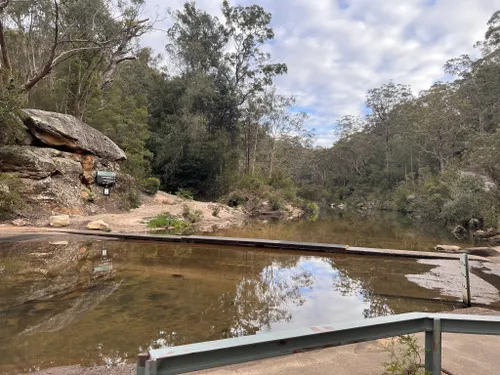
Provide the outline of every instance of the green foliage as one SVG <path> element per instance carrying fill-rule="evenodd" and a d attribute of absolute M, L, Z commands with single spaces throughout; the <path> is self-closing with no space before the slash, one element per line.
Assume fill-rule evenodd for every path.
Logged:
<path fill-rule="evenodd" d="M 178 218 L 167 213 L 156 216 L 147 222 L 147 227 L 151 229 L 163 228 L 166 232 L 175 233 L 182 233 L 191 227 L 191 223 L 184 220 Z"/>
<path fill-rule="evenodd" d="M 216 205 L 215 207 L 214 205 L 212 212 L 212 216 L 217 217 L 218 217 L 219 214 L 221 209 L 220 208 L 220 207 Z"/>
<path fill-rule="evenodd" d="M 386 348 L 390 356 L 390 361 L 383 364 L 385 370 L 381 375 L 429 375 L 422 366 L 422 359 L 420 355 L 421 349 L 415 336 L 408 335 L 406 336 L 400 336 L 397 340 L 393 340 L 390 345 Z"/>
<path fill-rule="evenodd" d="M 15 214 L 24 207 L 24 203 L 19 192 L 19 183 L 15 179 L 10 176 L 6 174 L 0 174 L 0 219 L 7 219 Z"/>
<path fill-rule="evenodd" d="M 140 190 L 134 178 L 124 174 L 121 174 L 118 179 L 118 181 L 115 192 L 119 197 L 121 201 L 121 208 L 125 210 L 129 210 L 137 208 L 141 205 L 140 196 Z"/>
<path fill-rule="evenodd" d="M 459 223 L 466 227 L 468 222 L 472 219 L 478 219 L 487 226 L 497 226 L 499 209 L 496 196 L 492 195 L 485 186 L 485 181 L 476 175 L 459 174 L 454 176 L 449 185 L 450 197 L 444 204 L 440 216 L 448 222 Z"/>
<path fill-rule="evenodd" d="M 181 188 L 174 194 L 177 196 L 184 199 L 190 200 L 194 200 L 194 195 L 192 191 L 188 189 Z"/>
<path fill-rule="evenodd" d="M 195 223 L 201 221 L 203 218 L 203 212 L 200 210 L 193 210 L 188 207 L 188 205 L 184 205 L 183 207 L 183 211 L 182 215 L 184 219 L 191 223 Z"/>
<path fill-rule="evenodd" d="M 269 198 L 269 205 L 272 211 L 279 211 L 284 209 L 285 207 L 284 201 L 283 200 L 280 196 L 276 194 L 272 194 Z"/>
<path fill-rule="evenodd" d="M 249 200 L 249 194 L 248 194 L 244 191 L 240 190 L 237 190 L 233 191 L 228 195 L 226 200 L 226 204 L 231 207 L 244 206 Z"/>
<path fill-rule="evenodd" d="M 161 183 L 159 179 L 155 177 L 149 177 L 145 179 L 144 179 L 141 184 L 142 190 L 147 194 L 151 195 L 155 195 L 159 189 Z"/>
<path fill-rule="evenodd" d="M 96 198 L 97 198 L 95 193 L 90 190 L 86 188 L 85 188 L 81 191 L 85 193 L 86 197 L 87 198 L 85 198 L 87 202 L 91 202 L 91 203 L 95 202 Z"/>
<path fill-rule="evenodd" d="M 304 214 L 308 220 L 315 221 L 319 216 L 320 209 L 318 205 L 316 203 L 312 202 L 305 201 L 304 203 L 303 201 L 302 207 L 301 207 L 304 212 Z"/>
<path fill-rule="evenodd" d="M 141 51 L 137 60 L 127 64 L 120 66 L 112 83 L 105 92 L 96 92 L 89 100 L 85 114 L 85 120 L 92 126 L 103 132 L 127 153 L 127 159 L 123 165 L 122 170 L 141 181 L 150 175 L 150 163 L 153 157 L 152 152 L 145 147 L 150 135 L 148 124 L 149 112 L 149 102 L 148 98 L 150 87 L 157 74 L 152 67 L 154 60 L 151 56 L 151 51 L 146 49 Z"/>
<path fill-rule="evenodd" d="M 0 145 L 11 144 L 23 138 L 23 125 L 17 116 L 19 110 L 21 105 L 21 98 L 17 90 L 12 87 L 2 84 L 7 78 L 7 73 L 0 68 Z"/>

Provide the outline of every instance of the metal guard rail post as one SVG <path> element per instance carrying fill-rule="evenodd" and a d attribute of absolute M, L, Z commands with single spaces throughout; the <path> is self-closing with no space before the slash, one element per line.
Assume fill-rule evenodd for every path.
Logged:
<path fill-rule="evenodd" d="M 486 316 L 443 314 L 409 313 L 405 314 L 302 328 L 285 331 L 254 335 L 153 350 L 146 354 L 139 355 L 137 363 L 137 375 L 164 375 L 177 374 L 269 358 L 324 348 L 344 345 L 421 332 L 425 332 L 425 369 L 433 375 L 441 375 L 441 342 L 442 332 L 467 334 L 500 335 L 500 316 Z"/>

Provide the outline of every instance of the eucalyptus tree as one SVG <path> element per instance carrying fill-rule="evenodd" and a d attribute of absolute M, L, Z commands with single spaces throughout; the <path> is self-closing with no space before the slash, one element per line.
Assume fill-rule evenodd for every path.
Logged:
<path fill-rule="evenodd" d="M 139 37 L 151 29 L 152 21 L 140 18 L 144 0 L 135 0 L 110 2 L 102 0 L 1 0 L 0 5 L 0 39 L 1 69 L 7 72 L 4 76 L 21 92 L 29 92 L 62 65 L 76 58 L 82 58 L 85 69 L 84 74 L 99 74 L 98 80 L 87 79 L 100 89 L 104 89 L 110 84 L 119 64 L 135 58 L 135 47 Z M 89 87 L 79 87 L 78 95 L 88 96 Z M 77 107 L 77 115 L 81 115 Z"/>

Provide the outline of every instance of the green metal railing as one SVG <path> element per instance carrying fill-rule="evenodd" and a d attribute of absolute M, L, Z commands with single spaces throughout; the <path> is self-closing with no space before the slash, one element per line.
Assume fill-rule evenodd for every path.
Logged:
<path fill-rule="evenodd" d="M 286 355 L 318 349 L 344 345 L 421 332 L 425 332 L 425 369 L 434 375 L 441 375 L 442 332 L 467 334 L 500 335 L 500 317 L 467 315 L 441 314 L 410 313 L 349 322 L 344 322 L 327 325 L 308 327 L 292 330 L 255 335 L 154 350 L 146 354 L 139 355 L 137 365 L 137 375 L 158 375 L 177 374 Z"/>

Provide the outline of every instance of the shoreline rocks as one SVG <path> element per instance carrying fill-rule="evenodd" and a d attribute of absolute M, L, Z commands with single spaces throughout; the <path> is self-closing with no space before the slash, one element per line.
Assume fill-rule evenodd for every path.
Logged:
<path fill-rule="evenodd" d="M 69 215 L 54 215 L 56 216 L 51 216 L 49 220 L 49 225 L 52 227 L 66 227 L 70 225 L 70 220 Z"/>

